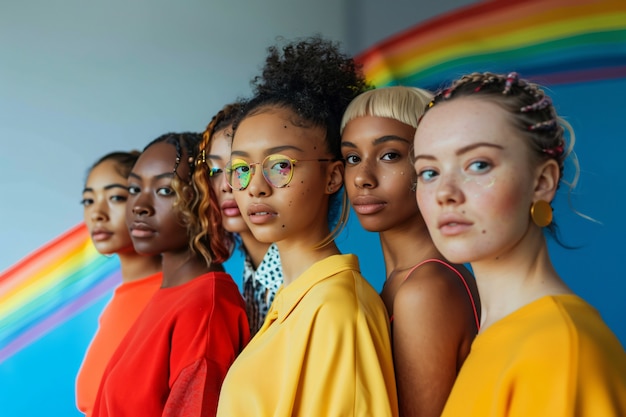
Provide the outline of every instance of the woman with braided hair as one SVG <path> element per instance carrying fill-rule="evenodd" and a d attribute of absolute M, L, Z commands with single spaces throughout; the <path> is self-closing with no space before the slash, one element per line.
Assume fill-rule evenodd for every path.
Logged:
<path fill-rule="evenodd" d="M 242 107 L 242 103 L 233 103 L 225 106 L 214 116 L 206 128 L 199 146 L 199 153 L 193 179 L 199 206 L 199 218 L 201 223 L 208 225 L 210 220 L 207 210 L 211 193 L 216 195 L 222 218 L 222 223 L 225 230 L 234 236 L 244 254 L 243 281 L 243 293 L 252 337 L 260 328 L 278 289 L 283 281 L 279 252 L 275 244 L 260 242 L 256 239 L 245 222 L 233 196 L 233 192 L 226 180 L 224 170 L 226 164 L 230 158 L 232 139 L 232 124 Z"/>
<path fill-rule="evenodd" d="M 219 391 L 226 372 L 249 338 L 249 330 L 243 300 L 233 279 L 224 272 L 221 264 L 229 254 L 230 243 L 224 233 L 214 195 L 208 208 L 215 220 L 210 222 L 209 233 L 200 233 L 204 226 L 198 221 L 198 210 L 191 181 L 200 135 L 195 133 L 169 133 L 159 137 L 145 147 L 129 175 L 126 220 L 135 249 L 142 254 L 161 254 L 163 275 L 161 287 L 151 299 L 113 355 L 106 368 L 95 403 L 94 416 L 215 416 Z"/>
<path fill-rule="evenodd" d="M 558 116 L 550 99 L 538 85 L 519 78 L 515 72 L 506 76 L 488 73 L 475 73 L 463 77 L 435 96 L 418 125 L 414 142 L 414 164 L 418 177 L 416 198 L 436 247 L 452 262 L 470 263 L 476 278 L 482 302 L 481 329 L 461 370 L 444 409 L 443 416 L 609 416 L 626 415 L 626 352 L 592 306 L 573 293 L 557 273 L 549 257 L 544 229 L 553 235 L 556 231 L 550 204 L 562 179 L 565 159 L 573 154 L 574 135 L 570 125 Z M 573 189 L 578 173 L 569 185 Z"/>
<path fill-rule="evenodd" d="M 341 157 L 339 128 L 341 117 L 348 103 L 367 86 L 351 58 L 346 57 L 335 44 L 317 36 L 280 46 L 271 47 L 261 76 L 255 79 L 254 97 L 247 102 L 235 124 L 230 161 L 226 167 L 227 180 L 245 220 L 256 239 L 262 242 L 275 242 L 280 252 L 284 281 L 261 328 L 230 368 L 220 394 L 218 415 L 226 417 L 243 416 L 397 416 L 397 406 L 387 313 L 379 295 L 361 275 L 356 257 L 351 254 L 341 254 L 334 240 L 346 220 L 348 205 L 342 191 L 344 165 Z"/>

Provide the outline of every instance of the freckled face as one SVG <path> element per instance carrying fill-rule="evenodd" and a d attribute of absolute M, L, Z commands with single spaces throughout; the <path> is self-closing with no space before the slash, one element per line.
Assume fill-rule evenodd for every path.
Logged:
<path fill-rule="evenodd" d="M 239 124 L 233 139 L 231 157 L 243 160 L 250 164 L 262 162 L 269 154 L 281 154 L 297 160 L 308 160 L 294 163 L 293 176 L 289 184 L 281 189 L 270 186 L 263 176 L 261 165 L 254 165 L 254 174 L 247 188 L 241 191 L 235 190 L 233 194 L 247 224 L 257 240 L 267 243 L 289 240 L 314 246 L 330 233 L 327 222 L 328 212 L 328 195 L 326 191 L 329 173 L 334 165 L 341 165 L 341 161 L 331 162 L 319 162 L 312 159 L 332 159 L 331 155 L 326 151 L 324 130 L 319 127 L 305 127 L 294 125 L 295 115 L 291 110 L 270 108 L 247 117 Z"/>
<path fill-rule="evenodd" d="M 354 118 L 345 126 L 342 137 L 342 153 L 346 162 L 345 175 L 345 185 L 349 198 L 362 226 L 369 231 L 380 232 L 404 225 L 420 216 L 412 187 L 415 175 L 410 159 L 410 155 L 415 129 L 394 119 L 368 116 Z"/>
<path fill-rule="evenodd" d="M 222 172 L 215 173 L 210 179 L 210 184 L 214 191 L 218 199 L 218 203 L 221 210 L 223 226 L 227 231 L 235 233 L 241 233 L 249 231 L 249 229 L 243 218 L 234 198 L 232 190 L 227 183 L 224 169 L 230 158 L 232 137 L 228 136 L 225 129 L 214 134 L 207 157 L 207 162 L 211 168 L 218 168 Z"/>
<path fill-rule="evenodd" d="M 182 252 L 189 250 L 189 240 L 186 227 L 181 220 L 179 211 L 174 208 L 176 193 L 172 187 L 173 173 L 176 157 L 176 150 L 174 146 L 164 142 L 160 142 L 153 145 L 143 152 L 130 173 L 128 182 L 130 194 L 127 207 L 127 222 L 133 242 L 137 252 L 149 255 Z M 182 178 L 189 178 L 189 168 L 184 154 L 177 169 L 178 175 Z"/>
<path fill-rule="evenodd" d="M 86 182 L 81 202 L 84 208 L 84 220 L 96 249 L 101 253 L 106 254 L 134 252 L 133 245 L 125 221 L 126 202 L 128 197 L 127 185 L 127 179 L 118 173 L 116 161 L 106 159 L 91 170 Z"/>
<path fill-rule="evenodd" d="M 496 104 L 485 100 L 464 97 L 436 105 L 426 113 L 417 129 L 415 137 L 415 168 L 418 174 L 416 198 L 433 240 L 440 251 L 454 263 L 474 262 L 501 257 L 516 247 L 525 236 L 529 228 L 529 209 L 532 201 L 534 188 L 533 169 L 530 163 L 530 148 L 524 143 L 524 139 L 511 125 L 508 114 Z"/>

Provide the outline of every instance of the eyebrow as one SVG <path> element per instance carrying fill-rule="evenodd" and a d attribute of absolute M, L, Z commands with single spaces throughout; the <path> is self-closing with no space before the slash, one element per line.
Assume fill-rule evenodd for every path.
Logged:
<path fill-rule="evenodd" d="M 174 178 L 174 173 L 170 172 L 166 173 L 165 173 L 157 175 L 154 177 L 155 179 L 170 178 Z M 132 177 L 136 179 L 141 180 L 141 176 L 138 175 L 132 172 L 129 174 L 129 178 Z"/>
<path fill-rule="evenodd" d="M 121 188 L 125 190 L 126 190 L 129 188 L 125 185 L 124 185 L 117 183 L 112 183 L 114 184 L 110 184 L 103 187 L 104 190 L 109 190 L 115 188 Z M 88 192 L 94 192 L 94 189 L 90 187 L 86 187 L 83 189 L 83 193 Z"/>
<path fill-rule="evenodd" d="M 207 154 L 206 157 L 206 159 L 222 161 L 224 159 L 221 156 L 213 154 Z"/>
<path fill-rule="evenodd" d="M 385 135 L 374 140 L 372 144 L 377 145 L 388 142 L 400 141 L 408 144 L 412 144 L 411 141 L 399 136 L 393 135 Z M 358 147 L 354 143 L 347 141 L 342 141 L 341 147 L 356 148 Z"/>
<path fill-rule="evenodd" d="M 454 153 L 459 156 L 475 149 L 482 147 L 487 147 L 502 150 L 505 148 L 503 146 L 491 143 L 483 142 L 479 142 L 472 144 L 468 145 L 459 149 Z M 435 160 L 436 158 L 434 156 L 426 154 L 419 154 L 415 156 L 414 161 L 421 159 Z"/>
<path fill-rule="evenodd" d="M 279 146 L 267 149 L 266 151 L 268 155 L 279 153 L 286 150 L 293 150 L 297 151 L 304 152 L 304 150 L 298 147 L 290 145 L 285 145 L 283 146 Z M 230 156 L 249 156 L 249 153 L 244 151 L 232 151 Z"/>

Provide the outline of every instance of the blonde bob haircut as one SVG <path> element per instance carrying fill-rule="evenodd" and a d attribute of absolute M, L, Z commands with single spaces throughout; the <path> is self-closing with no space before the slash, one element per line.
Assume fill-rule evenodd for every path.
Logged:
<path fill-rule="evenodd" d="M 425 108 L 432 100 L 433 94 L 427 90 L 415 87 L 401 86 L 392 86 L 377 89 L 369 90 L 359 95 L 351 101 L 343 115 L 341 123 L 340 132 L 342 133 L 347 123 L 356 118 L 366 116 L 381 117 L 393 119 L 416 128 L 419 120 L 424 112 Z"/>

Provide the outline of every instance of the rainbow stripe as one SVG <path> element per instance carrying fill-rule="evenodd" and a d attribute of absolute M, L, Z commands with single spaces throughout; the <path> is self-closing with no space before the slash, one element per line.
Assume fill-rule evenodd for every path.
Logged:
<path fill-rule="evenodd" d="M 60 325 L 109 292 L 121 281 L 118 258 L 101 256 L 95 249 L 84 224 L 79 224 L 31 254 L 7 270 L 0 274 L 0 363 Z"/>
<path fill-rule="evenodd" d="M 479 71 L 505 72 L 517 71 L 522 77 L 549 84 L 560 84 L 626 77 L 626 0 L 498 0 L 478 3 L 440 16 L 400 33 L 365 51 L 357 57 L 368 80 L 376 86 L 409 85 L 432 89 L 441 88 L 441 83 L 455 79 L 464 74 Z"/>

